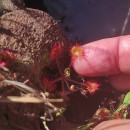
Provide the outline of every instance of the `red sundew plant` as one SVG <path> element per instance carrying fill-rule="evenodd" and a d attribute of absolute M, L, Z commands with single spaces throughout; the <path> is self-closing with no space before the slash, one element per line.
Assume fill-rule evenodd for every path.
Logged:
<path fill-rule="evenodd" d="M 13 52 L 12 52 L 8 50 L 1 50 L 0 53 L 0 64 L 4 66 L 7 66 L 10 61 L 16 59 L 16 57 Z"/>
<path fill-rule="evenodd" d="M 85 52 L 83 48 L 79 45 L 74 45 L 70 50 L 71 59 L 72 65 L 76 58 L 77 59 L 78 58 L 80 60 L 85 59 Z"/>
<path fill-rule="evenodd" d="M 52 49 L 50 53 L 50 59 L 54 62 L 56 63 L 58 71 L 55 72 L 59 73 L 53 76 L 55 77 L 44 76 L 42 77 L 41 82 L 43 85 L 46 91 L 47 91 L 50 93 L 56 92 L 58 87 L 59 89 L 61 84 L 61 88 L 64 96 L 65 92 L 67 92 L 67 94 L 72 93 L 76 92 L 74 91 L 79 91 L 82 95 L 87 96 L 87 94 L 92 95 L 96 93 L 99 89 L 101 86 L 101 84 L 94 78 L 88 78 L 77 75 L 74 72 L 71 68 L 72 63 L 73 65 L 74 60 L 78 58 L 78 60 L 86 60 L 87 63 L 87 61 L 84 48 L 78 45 L 73 46 L 68 53 L 70 52 L 71 54 L 71 60 L 69 65 L 64 68 L 63 67 L 61 62 L 62 60 L 62 56 L 64 59 L 63 46 L 60 44 L 55 44 L 52 48 Z M 8 63 L 12 61 L 11 60 L 16 59 L 16 57 L 12 52 L 5 50 L 7 51 L 1 51 L 0 54 L 0 64 L 4 66 L 8 66 Z M 29 81 L 30 80 L 26 80 L 23 85 L 19 82 L 2 79 L 2 81 L 4 80 L 8 83 L 14 83 L 14 85 L 18 85 L 22 88 L 24 84 L 25 92 L 29 92 L 28 91 L 34 94 L 34 96 L 42 98 L 40 97 L 41 93 L 25 85 L 25 83 Z M 95 119 L 97 118 L 102 120 L 103 119 L 109 118 L 111 115 L 111 111 L 110 111 L 105 108 L 100 108 L 96 113 L 96 115 L 91 119 Z M 119 112 L 114 114 L 113 119 L 121 118 L 124 114 L 124 111 L 127 109 L 125 108 L 120 109 L 116 112 Z M 52 112 L 58 114 L 59 114 L 59 113 L 55 111 L 56 108 L 56 110 L 60 109 L 52 105 Z M 46 112 L 50 111 L 50 107 L 49 105 Z M 12 78 L 15 79 L 14 77 L 18 78 L 15 76 Z M 60 115 L 63 113 L 64 112 L 61 112 Z M 97 123 L 96 121 L 93 123 Z M 22 86 L 22 87 L 20 86 L 21 84 Z"/>
<path fill-rule="evenodd" d="M 0 58 L 0 64 L 3 66 L 7 66 L 6 62 L 3 62 Z"/>
<path fill-rule="evenodd" d="M 101 85 L 94 80 L 89 80 L 87 81 L 86 82 L 86 87 L 87 91 L 91 94 L 95 93 L 99 88 L 100 86 Z"/>
<path fill-rule="evenodd" d="M 45 87 L 46 91 L 51 92 L 55 91 L 57 86 L 56 85 L 55 83 L 51 83 L 52 80 L 46 77 L 43 77 L 41 82 Z"/>
<path fill-rule="evenodd" d="M 50 91 L 51 92 L 55 91 L 57 87 L 56 86 L 56 82 L 61 82 L 63 94 L 65 91 L 65 85 L 71 93 L 72 92 L 79 90 L 82 93 L 80 94 L 86 95 L 88 91 L 91 94 L 95 93 L 99 88 L 100 84 L 95 80 L 90 80 L 90 81 L 88 80 L 84 82 L 79 78 L 80 81 L 76 81 L 74 76 L 74 79 L 72 79 L 71 74 L 71 66 L 76 58 L 79 58 L 79 60 L 85 59 L 85 54 L 84 50 L 81 46 L 77 45 L 73 46 L 70 50 L 71 55 L 71 59 L 72 57 L 70 65 L 65 68 L 63 69 L 65 70 L 60 69 L 62 68 L 61 65 L 59 58 L 63 56 L 63 46 L 62 48 L 61 44 L 55 44 L 52 48 L 52 49 L 50 53 L 50 57 L 52 61 L 56 62 L 59 74 L 60 74 L 60 77 L 57 77 L 53 80 L 49 80 L 49 82 L 45 76 L 42 80 L 42 84 L 45 86 L 46 90 Z"/>
<path fill-rule="evenodd" d="M 55 61 L 53 60 L 58 60 L 61 54 L 62 56 L 63 52 L 61 44 L 56 44 L 52 47 L 50 55 L 51 59 L 51 60 Z"/>
<path fill-rule="evenodd" d="M 10 50 L 5 50 L 4 52 L 6 57 L 9 58 L 14 58 L 15 60 L 16 57 L 13 52 L 9 51 Z"/>

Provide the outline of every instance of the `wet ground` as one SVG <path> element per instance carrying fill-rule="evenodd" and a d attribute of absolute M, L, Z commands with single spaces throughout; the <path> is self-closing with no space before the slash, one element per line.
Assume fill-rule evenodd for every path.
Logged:
<path fill-rule="evenodd" d="M 122 28 L 128 12 L 130 5 L 130 0 L 56 0 L 58 1 L 50 0 L 39 0 L 39 2 L 34 0 L 25 0 L 26 4 L 28 7 L 40 9 L 45 11 L 48 13 L 54 18 L 61 21 L 61 26 L 70 41 L 76 43 L 74 42 L 79 42 L 82 44 L 96 40 L 108 37 L 112 37 L 121 35 Z M 75 93 L 69 96 L 69 103 L 63 117 L 62 117 L 55 122 L 55 124 L 50 124 L 52 130 L 71 130 L 75 127 L 79 125 L 84 123 L 84 121 L 92 116 L 104 98 L 110 98 L 113 96 L 114 99 L 114 95 L 109 93 L 99 92 L 94 95 L 90 95 L 87 97 L 82 96 L 80 93 Z M 127 27 L 124 33 L 125 34 L 129 34 L 130 32 L 130 22 L 128 22 Z"/>

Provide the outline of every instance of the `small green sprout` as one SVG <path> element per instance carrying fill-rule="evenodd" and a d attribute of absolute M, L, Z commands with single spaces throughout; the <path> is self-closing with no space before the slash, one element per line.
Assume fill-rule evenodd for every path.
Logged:
<path fill-rule="evenodd" d="M 114 116 L 122 110 L 126 108 L 127 108 L 128 105 L 130 105 L 130 92 L 128 92 L 125 97 L 123 102 L 112 115 L 111 117 L 113 118 Z M 125 110 L 123 116 L 124 117 L 126 117 L 127 111 L 128 110 Z"/>

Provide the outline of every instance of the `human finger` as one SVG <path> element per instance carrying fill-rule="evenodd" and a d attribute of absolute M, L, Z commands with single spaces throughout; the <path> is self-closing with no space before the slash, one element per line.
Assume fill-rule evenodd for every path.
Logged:
<path fill-rule="evenodd" d="M 81 46 L 81 48 L 83 52 L 83 56 L 77 57 L 74 59 L 73 64 L 72 63 L 74 69 L 78 74 L 86 76 L 98 76 L 111 75 L 121 73 L 130 74 L 130 35 L 126 35 L 128 36 L 123 36 L 111 38 L 109 38 L 97 41 Z M 72 56 L 73 58 L 73 55 Z"/>
<path fill-rule="evenodd" d="M 105 121 L 96 126 L 93 130 L 129 130 L 130 128 L 130 120 L 126 119 L 128 120 L 123 119 L 119 119 L 117 120 L 113 120 Z"/>
<path fill-rule="evenodd" d="M 108 77 L 109 82 L 114 88 L 119 90 L 122 91 L 130 90 L 130 75 L 126 74 L 119 74 L 115 75 L 112 75 Z"/>

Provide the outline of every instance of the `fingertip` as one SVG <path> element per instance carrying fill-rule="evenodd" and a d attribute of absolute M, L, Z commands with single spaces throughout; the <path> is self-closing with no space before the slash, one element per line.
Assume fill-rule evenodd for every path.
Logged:
<path fill-rule="evenodd" d="M 97 42 L 87 44 L 83 46 L 82 47 L 82 48 L 84 52 L 82 56 L 78 57 L 75 58 L 72 65 L 73 65 L 74 70 L 79 74 L 81 75 L 90 76 L 101 76 L 110 74 L 114 74 L 118 72 L 116 65 L 116 62 L 114 56 L 113 58 L 114 53 L 113 55 L 110 50 L 107 50 L 107 48 L 106 43 L 104 46 L 103 44 L 99 45 L 97 43 L 101 44 L 100 43 L 100 41 L 95 41 Z"/>
<path fill-rule="evenodd" d="M 82 56 L 80 57 L 76 57 L 74 62 L 73 63 L 73 67 L 76 72 L 81 75 L 92 76 L 100 76 L 117 74 L 121 72 L 128 74 L 130 74 L 130 60 L 127 59 L 129 59 L 130 51 L 130 46 L 129 42 L 130 38 L 130 34 L 125 36 L 116 37 L 112 38 L 108 38 L 92 42 L 88 44 L 83 45 L 81 48 L 82 48 L 84 52 Z"/>

